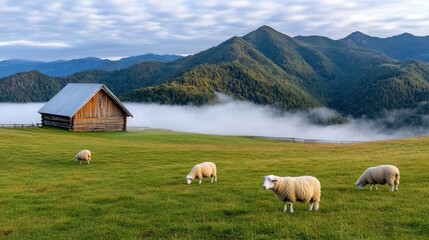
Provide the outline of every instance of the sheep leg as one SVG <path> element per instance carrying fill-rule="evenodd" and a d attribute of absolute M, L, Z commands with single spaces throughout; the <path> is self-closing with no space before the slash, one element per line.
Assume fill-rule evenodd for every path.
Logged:
<path fill-rule="evenodd" d="M 394 186 L 395 185 L 391 185 L 390 192 L 393 192 Z"/>
<path fill-rule="evenodd" d="M 314 202 L 310 202 L 309 209 L 309 211 L 312 211 L 313 206 Z"/>
<path fill-rule="evenodd" d="M 372 189 L 373 185 L 371 183 L 370 187 L 370 191 L 372 191 Z"/>
<path fill-rule="evenodd" d="M 395 191 L 398 191 L 398 185 L 395 185 Z"/>
<path fill-rule="evenodd" d="M 201 184 L 202 183 L 202 179 L 199 179 L 199 184 Z"/>
<path fill-rule="evenodd" d="M 283 212 L 286 212 L 287 210 L 287 202 L 284 202 L 284 208 Z"/>
<path fill-rule="evenodd" d="M 82 162 L 80 159 L 80 162 L 79 160 L 81 166 Z"/>
<path fill-rule="evenodd" d="M 217 182 L 217 177 L 215 177 L 215 182 Z"/>
<path fill-rule="evenodd" d="M 214 178 L 212 176 L 211 181 L 212 184 L 214 179 Z"/>
<path fill-rule="evenodd" d="M 316 202 L 315 205 L 315 210 L 317 211 L 319 208 L 319 202 Z"/>
<path fill-rule="evenodd" d="M 90 161 L 87 161 L 88 165 L 90 164 Z"/>
<path fill-rule="evenodd" d="M 292 214 L 293 210 L 292 204 L 294 204 L 290 202 L 290 211 Z"/>
<path fill-rule="evenodd" d="M 374 185 L 375 189 L 378 191 L 379 190 L 375 184 Z"/>

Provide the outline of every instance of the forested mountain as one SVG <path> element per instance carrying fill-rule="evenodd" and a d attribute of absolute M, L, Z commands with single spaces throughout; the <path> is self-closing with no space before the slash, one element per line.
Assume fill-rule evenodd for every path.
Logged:
<path fill-rule="evenodd" d="M 286 110 L 317 107 L 322 105 L 318 100 L 311 96 L 296 85 L 297 79 L 283 70 L 242 38 L 238 37 L 233 37 L 218 46 L 189 57 L 184 58 L 170 64 L 178 64 L 183 69 L 190 69 L 177 76 L 173 73 L 170 79 L 164 83 L 153 87 L 135 90 L 121 98 L 130 101 L 158 102 L 162 103 L 179 104 L 193 103 L 199 105 L 216 101 L 215 92 L 220 92 L 238 99 L 246 100 L 261 104 L 275 105 Z"/>
<path fill-rule="evenodd" d="M 30 72 L 26 72 L 15 74 L 11 76 L 0 79 L 0 102 L 40 102 L 45 101 L 53 96 L 64 86 L 63 82 L 59 80 L 40 73 L 36 71 L 32 71 Z"/>
<path fill-rule="evenodd" d="M 360 32 L 354 32 L 342 40 L 344 40 L 353 43 L 361 47 L 376 50 L 390 57 L 400 60 L 414 59 L 426 62 L 429 62 L 429 36 L 422 37 L 413 35 L 408 33 L 404 33 L 400 35 L 391 37 L 384 38 L 372 37 L 364 34 Z"/>
<path fill-rule="evenodd" d="M 61 60 L 49 62 L 32 61 L 15 59 L 0 61 L 0 77 L 9 76 L 16 73 L 36 70 L 50 76 L 67 76 L 84 70 L 97 69 L 107 71 L 117 70 L 129 67 L 136 64 L 148 61 L 161 62 L 166 62 L 175 60 L 182 57 L 177 55 L 168 55 L 146 54 L 144 55 L 135 56 L 119 59 L 121 60 L 115 61 L 91 57 L 69 60 Z"/>
<path fill-rule="evenodd" d="M 389 110 L 419 107 L 419 112 L 425 111 L 429 97 L 429 68 L 426 63 L 413 60 L 400 61 L 389 57 L 375 50 L 360 47 L 355 44 L 342 40 L 335 41 L 325 37 L 315 36 L 292 38 L 266 26 L 264 26 L 242 37 L 234 37 L 217 46 L 197 54 L 166 63 L 150 62 L 141 63 L 125 69 L 108 72 L 99 70 L 93 70 L 76 73 L 70 76 L 53 78 L 36 72 L 23 73 L 0 79 L 0 101 L 47 101 L 63 86 L 69 82 L 92 82 L 103 83 L 124 101 L 153 102 L 165 104 L 191 104 L 198 105 L 209 104 L 217 101 L 216 92 L 223 93 L 236 99 L 248 101 L 258 104 L 274 105 L 283 110 L 308 109 L 319 107 L 328 107 L 344 115 L 376 117 L 385 110 Z M 330 119 L 328 123 L 341 122 L 345 119 L 339 117 Z"/>

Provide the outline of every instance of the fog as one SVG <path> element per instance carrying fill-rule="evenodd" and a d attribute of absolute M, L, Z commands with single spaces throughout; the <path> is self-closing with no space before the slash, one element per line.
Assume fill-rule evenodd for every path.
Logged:
<path fill-rule="evenodd" d="M 338 141 L 364 141 L 390 139 L 425 135 L 429 135 L 428 128 L 429 124 L 422 127 L 415 127 L 389 128 L 385 126 L 394 125 L 395 119 L 401 119 L 403 115 L 410 114 L 410 110 L 390 112 L 385 112 L 383 119 L 373 120 L 357 119 L 349 118 L 348 124 L 325 126 L 310 124 L 307 119 L 309 115 L 329 116 L 333 113 L 329 110 L 321 108 L 306 112 L 284 112 L 272 107 L 256 105 L 248 102 L 234 101 L 230 99 L 222 99 L 221 103 L 201 107 L 191 106 L 177 106 L 153 104 L 131 103 L 123 103 L 135 117 L 128 119 L 128 125 L 130 129 L 137 127 L 145 127 L 166 129 L 187 132 L 212 134 L 281 137 L 289 137 L 309 139 L 318 139 Z M 40 123 L 40 116 L 37 112 L 45 103 L 0 103 L 0 124 L 19 123 Z M 429 116 L 420 116 L 422 121 L 429 121 Z"/>
<path fill-rule="evenodd" d="M 22 124 L 41 123 L 41 116 L 37 111 L 46 103 L 0 103 L 0 124 Z"/>

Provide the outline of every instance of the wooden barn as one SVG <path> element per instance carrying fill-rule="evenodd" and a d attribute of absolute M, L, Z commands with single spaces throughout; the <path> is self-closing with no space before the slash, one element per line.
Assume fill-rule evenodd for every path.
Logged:
<path fill-rule="evenodd" d="M 41 115 L 42 121 L 42 125 L 48 125 L 68 129 L 74 131 L 125 131 L 127 127 L 127 117 L 132 115 L 115 95 L 103 84 L 89 84 L 69 83 L 38 111 Z"/>

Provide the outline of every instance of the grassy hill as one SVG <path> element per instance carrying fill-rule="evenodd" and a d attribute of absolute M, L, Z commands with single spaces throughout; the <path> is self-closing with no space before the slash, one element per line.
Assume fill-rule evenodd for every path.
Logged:
<path fill-rule="evenodd" d="M 77 133 L 51 128 L 30 128 L 26 129 L 0 129 L 0 238 L 11 239 L 140 239 L 144 238 L 163 239 L 427 239 L 429 232 L 429 182 L 427 175 L 429 168 L 429 137 L 353 144 L 325 144 L 291 143 L 249 138 L 193 134 L 164 131 L 132 131 L 112 133 Z M 321 181 L 322 194 L 319 212 L 307 212 L 308 204 L 294 203 L 294 213 L 282 213 L 283 205 L 270 190 L 264 192 L 261 177 L 270 174 L 295 176 L 302 175 L 313 175 Z M 389 193 L 389 186 L 379 186 L 380 190 L 370 192 L 368 186 L 360 192 L 355 185 L 356 180 L 367 167 L 381 164 L 394 164 L 401 170 L 401 178 L 398 192 Z M 214 161 L 218 168 L 218 182 L 212 184 L 206 178 L 200 186 L 195 181 L 190 185 L 186 184 L 185 177 L 193 165 L 204 161 Z M 81 149 L 91 149 L 93 157 L 90 165 L 74 163 L 74 155 Z"/>

